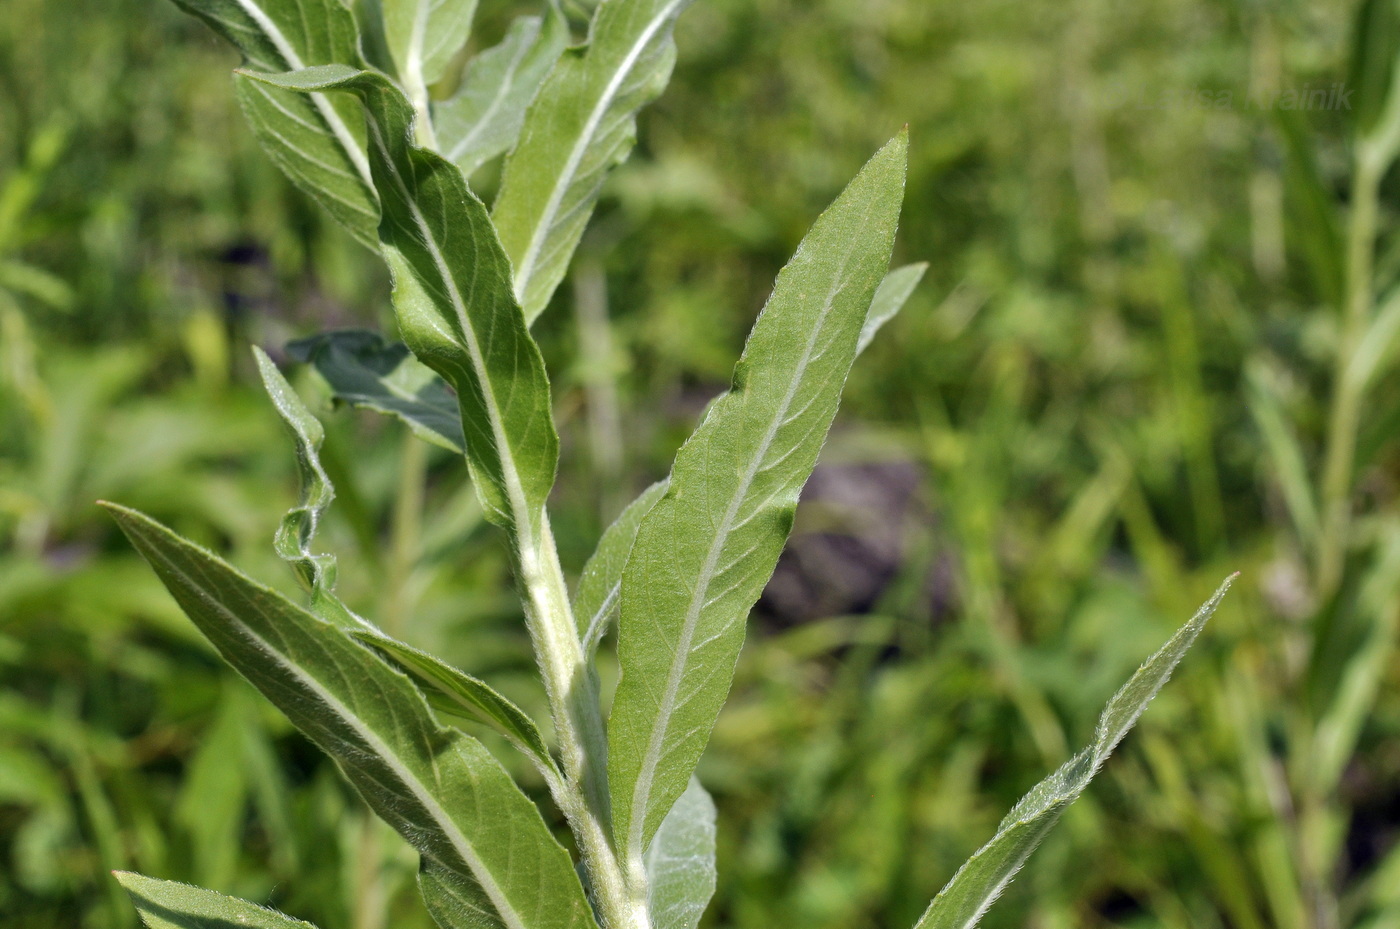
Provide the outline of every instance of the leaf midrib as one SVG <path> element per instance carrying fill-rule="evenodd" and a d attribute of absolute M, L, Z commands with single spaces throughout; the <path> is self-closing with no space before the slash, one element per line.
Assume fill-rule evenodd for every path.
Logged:
<path fill-rule="evenodd" d="M 205 602 L 224 616 L 229 624 L 240 631 L 276 664 L 314 693 L 341 719 L 374 749 L 385 764 L 424 807 L 452 844 L 492 902 L 504 922 L 515 929 L 526 929 L 526 925 L 504 894 L 477 854 L 471 841 L 464 835 L 422 782 L 400 762 L 387 744 L 338 698 L 313 677 L 272 647 L 266 640 L 217 599 L 210 598 Z M 200 590 L 203 586 L 157 547 L 151 547 L 151 551 L 191 589 Z"/>
<path fill-rule="evenodd" d="M 406 79 L 417 86 L 425 86 L 422 70 L 422 48 L 427 25 L 429 4 L 427 0 L 416 0 L 413 26 L 410 34 L 405 67 L 407 72 Z"/>
<path fill-rule="evenodd" d="M 450 160 L 455 161 L 467 151 L 499 109 L 502 103 L 509 95 L 509 90 L 522 63 L 532 50 L 534 41 L 523 43 L 520 51 L 510 59 L 496 93 L 490 104 L 481 115 L 469 133 L 459 140 L 446 155 Z M 535 42 L 540 37 L 537 31 Z"/>
<path fill-rule="evenodd" d="M 849 249 L 844 255 L 833 284 L 824 301 L 822 309 L 784 399 L 770 422 L 762 442 L 728 508 L 709 551 L 688 607 L 663 694 L 662 702 L 634 788 L 628 839 L 629 854 L 641 857 L 647 815 L 646 802 L 651 792 L 664 738 L 669 728 L 690 648 L 703 607 L 724 543 L 732 529 L 733 521 L 746 498 L 797 393 L 824 325 L 834 305 L 836 297 L 848 282 L 844 277 L 855 249 Z M 860 227 L 865 227 L 870 211 L 868 207 Z"/>
<path fill-rule="evenodd" d="M 672 11 L 688 0 L 673 0 L 653 20 L 624 58 L 622 67 L 617 69 L 599 101 L 595 106 L 556 181 L 540 221 L 536 226 L 516 277 L 516 296 L 523 304 L 527 288 L 546 238 L 555 223 L 555 218 L 592 138 L 623 82 L 631 72 L 642 52 L 662 27 Z"/>
<path fill-rule="evenodd" d="M 458 287 L 434 236 L 392 156 L 377 120 L 370 119 L 369 124 L 384 161 L 413 217 L 446 289 L 473 367 L 476 371 L 485 409 L 501 462 L 502 477 L 513 512 L 512 522 L 523 557 L 533 551 L 533 527 L 528 505 L 514 463 L 513 452 L 504 428 L 483 357 Z"/>
<path fill-rule="evenodd" d="M 311 97 L 313 104 L 326 122 L 365 183 L 373 190 L 372 176 L 367 159 L 350 133 L 349 129 L 323 94 L 313 93 Z M 304 69 L 305 65 L 287 38 L 259 5 L 251 0 L 237 0 L 239 5 L 263 30 L 282 56 L 289 71 L 298 71 Z"/>

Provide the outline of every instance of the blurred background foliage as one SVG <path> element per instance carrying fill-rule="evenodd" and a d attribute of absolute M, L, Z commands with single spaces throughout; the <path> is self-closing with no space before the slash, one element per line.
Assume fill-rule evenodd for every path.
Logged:
<path fill-rule="evenodd" d="M 1392 234 L 1399 181 L 1368 162 L 1368 113 L 1385 104 L 1400 36 L 1390 0 L 1169 0 L 1132 6 L 1099 0 L 701 0 L 681 19 L 676 77 L 641 121 L 639 149 L 611 183 L 572 274 L 538 329 L 553 373 L 565 451 L 554 516 L 567 567 L 577 571 L 605 523 L 666 464 L 728 372 L 774 275 L 813 218 L 879 143 L 908 122 L 914 148 L 899 259 L 932 264 L 922 288 L 861 361 L 779 570 L 758 608 L 734 693 L 700 771 L 720 805 L 720 885 L 708 926 L 906 926 L 1019 795 L 1086 738 L 1101 702 L 1231 570 L 1244 575 L 1174 684 L 986 921 L 991 927 L 1400 927 L 1400 670 L 1395 646 L 1400 557 L 1400 375 L 1392 361 L 1400 239 Z M 262 900 L 329 929 L 427 929 L 412 900 L 413 855 L 366 815 L 331 766 L 219 663 L 92 504 L 100 497 L 137 505 L 290 590 L 269 540 L 295 493 L 292 447 L 257 388 L 247 349 L 345 325 L 391 330 L 386 277 L 372 259 L 283 180 L 244 127 L 228 83 L 236 54 L 162 0 L 6 0 L 0 15 L 0 871 L 0 917 L 12 929 L 130 929 L 136 920 L 105 871 L 124 867 Z M 326 463 L 339 493 L 330 530 L 350 604 L 541 709 L 501 539 L 485 527 L 457 463 L 385 421 L 330 407 L 324 384 L 294 372 L 328 424 Z M 483 2 L 478 35 L 493 43 L 515 8 Z M 1285 101 L 1340 84 L 1360 95 L 1294 110 Z"/>

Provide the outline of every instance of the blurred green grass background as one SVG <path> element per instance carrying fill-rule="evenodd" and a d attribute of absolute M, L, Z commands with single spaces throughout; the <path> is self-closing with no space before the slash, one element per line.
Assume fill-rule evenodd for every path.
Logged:
<path fill-rule="evenodd" d="M 1341 105 L 1284 109 L 1281 94 L 1365 83 L 1357 48 L 1400 43 L 1384 16 L 1358 33 L 1355 3 L 1168 0 L 1132 7 L 1100 0 L 700 0 L 680 21 L 678 69 L 664 97 L 641 117 L 639 150 L 613 178 L 568 282 L 540 326 L 566 450 L 554 508 L 566 568 L 577 571 L 606 521 L 665 467 L 706 401 L 721 389 L 774 275 L 813 218 L 876 147 L 907 122 L 914 147 L 898 260 L 931 262 L 921 290 L 860 361 L 778 574 L 756 612 L 734 693 L 699 773 L 720 804 L 720 887 L 706 926 L 907 926 L 1017 797 L 1084 740 L 1104 699 L 1233 569 L 1244 575 L 1184 667 L 1107 770 L 986 920 L 989 927 L 1400 927 L 1400 700 L 1395 642 L 1400 559 L 1400 376 L 1384 344 L 1366 390 L 1347 489 L 1354 511 L 1335 582 L 1318 566 L 1315 486 L 1331 443 L 1355 190 L 1355 111 Z M 427 929 L 414 904 L 412 853 L 368 816 L 328 763 L 221 665 L 92 503 L 108 497 L 143 508 L 267 581 L 288 584 L 270 537 L 295 492 L 292 447 L 257 387 L 247 349 L 343 325 L 391 329 L 385 274 L 280 176 L 241 121 L 228 80 L 237 55 L 162 0 L 5 0 L 0 23 L 0 914 L 6 929 L 130 929 L 136 918 L 105 871 L 122 867 L 240 894 L 333 929 Z M 329 407 L 323 384 L 295 372 L 328 424 L 326 463 L 339 493 L 330 530 L 350 604 L 541 709 L 501 539 L 485 527 L 457 463 L 379 419 Z M 1379 247 L 1367 281 L 1384 305 L 1400 269 L 1393 178 L 1379 186 Z M 495 41 L 515 7 L 483 2 L 479 41 Z"/>

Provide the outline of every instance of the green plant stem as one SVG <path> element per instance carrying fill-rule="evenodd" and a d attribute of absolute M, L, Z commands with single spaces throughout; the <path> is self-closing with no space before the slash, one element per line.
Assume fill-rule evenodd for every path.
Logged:
<path fill-rule="evenodd" d="M 1335 362 L 1333 389 L 1320 495 L 1323 520 L 1316 557 L 1316 590 L 1322 601 L 1332 596 L 1339 585 L 1348 545 L 1352 503 L 1352 480 L 1364 385 L 1348 374 L 1354 356 L 1360 345 L 1373 307 L 1373 269 L 1377 222 L 1379 189 L 1384 164 L 1372 147 L 1363 143 L 1359 145 L 1347 242 L 1346 300 Z"/>
<path fill-rule="evenodd" d="M 435 130 L 431 116 L 430 93 L 420 74 L 416 68 L 410 68 L 410 74 L 406 76 L 407 91 L 415 113 L 414 126 L 414 135 L 419 146 L 434 152 L 438 150 Z"/>
<path fill-rule="evenodd" d="M 606 769 L 607 739 L 600 704 L 597 678 L 587 662 L 577 630 L 552 531 L 545 516 L 535 537 L 527 520 L 517 526 L 517 565 L 525 592 L 526 617 L 549 697 L 566 780 L 558 800 L 579 844 L 594 901 L 606 929 L 651 929 L 645 886 L 627 878 L 629 871 L 618 857 L 611 838 L 611 818 Z"/>

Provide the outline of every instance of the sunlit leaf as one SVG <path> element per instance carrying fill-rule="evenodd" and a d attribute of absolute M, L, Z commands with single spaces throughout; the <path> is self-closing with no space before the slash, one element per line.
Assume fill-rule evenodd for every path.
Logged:
<path fill-rule="evenodd" d="M 692 777 L 687 788 L 664 819 L 647 852 L 645 860 L 649 895 L 649 908 L 654 929 L 695 929 L 714 892 L 716 884 L 715 848 L 716 812 L 713 801 L 698 779 Z"/>
<path fill-rule="evenodd" d="M 476 55 L 469 63 L 461 86 L 453 97 L 432 107 L 439 151 L 469 177 L 479 166 L 513 148 L 522 131 L 526 110 L 569 40 L 568 24 L 556 4 L 551 4 L 545 17 L 517 17 L 502 42 Z"/>
<path fill-rule="evenodd" d="M 249 902 L 185 884 L 154 879 L 129 872 L 116 872 L 114 876 L 128 893 L 146 925 L 150 929 L 280 929 L 315 929 L 311 925 Z"/>
<path fill-rule="evenodd" d="M 1002 821 L 994 838 L 974 854 L 937 896 L 917 924 L 915 929 L 969 929 L 977 924 L 1065 810 L 1080 795 L 1167 680 L 1194 641 L 1233 582 L 1233 575 L 1162 648 L 1150 657 L 1107 704 L 1098 722 L 1094 742 L 1027 793 Z"/>
<path fill-rule="evenodd" d="M 617 845 L 639 857 L 670 808 L 686 788 L 731 683 L 749 611 L 772 572 L 790 530 L 799 492 L 810 474 L 837 407 L 873 297 L 888 268 L 903 192 L 907 139 L 903 133 L 879 152 L 816 223 L 778 278 L 773 295 L 757 320 L 735 372 L 732 391 L 712 404 L 699 427 L 676 456 L 667 491 L 644 518 L 623 575 L 619 629 L 621 676 L 609 724 L 609 774 Z"/>
<path fill-rule="evenodd" d="M 400 76 L 408 87 L 429 87 L 443 77 L 449 64 L 465 44 L 470 34 L 478 0 L 380 0 L 386 42 Z"/>
<path fill-rule="evenodd" d="M 585 654 L 593 654 L 619 607 L 623 571 L 642 520 L 666 491 L 669 482 L 662 480 L 650 486 L 630 504 L 602 536 L 594 553 L 584 567 L 580 576 L 574 602 L 574 609 Z"/>
<path fill-rule="evenodd" d="M 492 214 L 515 273 L 514 292 L 530 322 L 541 313 L 563 277 L 610 169 L 625 159 L 635 143 L 635 113 L 658 96 L 668 82 L 676 54 L 672 32 L 677 18 L 692 0 L 611 0 L 598 6 L 586 45 L 568 49 L 549 75 L 529 111 L 518 145 L 506 161 L 500 194 Z"/>
<path fill-rule="evenodd" d="M 873 299 L 858 341 L 857 354 L 863 353 L 883 326 L 901 310 L 927 271 L 928 263 L 919 263 L 906 266 L 890 271 L 879 286 Z"/>
<path fill-rule="evenodd" d="M 383 207 L 382 250 L 394 276 L 394 302 L 402 336 L 416 355 L 446 379 L 456 392 L 463 422 L 467 459 L 489 518 L 527 537 L 542 530 L 545 500 L 554 480 L 558 449 L 544 364 L 510 288 L 510 266 L 483 205 L 467 187 L 459 170 L 440 156 L 416 146 L 411 139 L 412 108 L 399 90 L 382 75 L 333 66 L 280 75 L 254 75 L 260 80 L 303 91 L 346 90 L 361 96 L 371 134 L 370 157 Z"/>
<path fill-rule="evenodd" d="M 235 76 L 237 97 L 264 150 L 298 187 L 311 196 L 362 243 L 376 248 L 379 210 L 363 145 L 361 119 L 352 107 L 338 107 L 324 95 L 299 95 Z M 174 0 L 181 8 L 205 21 L 241 51 L 247 68 L 258 71 L 279 72 L 335 63 L 351 65 L 359 63 L 358 36 L 353 15 L 340 0 Z"/>
<path fill-rule="evenodd" d="M 593 925 L 591 913 L 568 853 L 554 840 L 536 808 L 479 742 L 463 733 L 439 726 L 414 684 L 340 630 L 238 572 L 217 557 L 135 511 L 109 504 L 105 505 L 184 610 L 227 661 L 336 761 L 372 809 L 420 851 L 464 885 L 473 887 L 496 915 L 493 925 L 521 929 L 579 929 Z"/>

